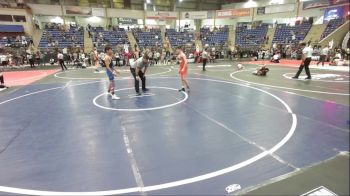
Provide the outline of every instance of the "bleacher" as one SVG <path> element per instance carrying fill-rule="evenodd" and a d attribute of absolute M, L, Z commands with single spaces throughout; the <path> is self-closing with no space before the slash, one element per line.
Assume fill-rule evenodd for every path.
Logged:
<path fill-rule="evenodd" d="M 22 47 L 28 45 L 31 41 L 32 39 L 26 35 L 24 40 L 22 40 L 22 36 L 20 36 L 20 39 L 16 39 L 16 37 L 0 37 L 0 47 L 5 47 L 3 46 L 12 47 Z M 25 41 L 25 42 L 22 41 L 26 40 Z"/>
<path fill-rule="evenodd" d="M 288 44 L 293 42 L 292 37 L 294 33 L 295 37 L 294 43 L 298 43 L 304 40 L 305 37 L 309 31 L 312 25 L 310 23 L 306 22 L 305 22 L 301 24 L 296 24 L 295 26 L 291 26 L 284 24 L 278 24 L 276 28 L 276 30 L 272 43 L 281 44 Z"/>
<path fill-rule="evenodd" d="M 226 42 L 227 44 L 229 31 L 228 27 L 224 27 L 216 30 L 210 31 L 210 29 L 208 28 L 201 28 L 200 32 L 201 34 L 202 40 L 201 38 L 202 44 L 203 46 L 207 46 L 205 45 L 212 46 L 223 46 Z"/>
<path fill-rule="evenodd" d="M 236 35 L 235 42 L 240 48 L 245 49 L 255 49 L 261 47 L 262 44 L 264 43 L 268 29 L 268 24 L 262 24 L 254 28 L 248 29 L 247 26 L 238 26 L 236 29 Z"/>
<path fill-rule="evenodd" d="M 92 41 L 93 39 L 93 44 L 98 50 L 102 50 L 105 45 L 108 44 L 112 45 L 113 46 L 123 45 L 127 43 L 128 43 L 128 37 L 126 32 L 125 29 L 121 28 L 114 29 L 110 31 L 105 30 L 101 27 L 96 27 L 98 28 L 94 28 L 92 31 L 94 34 Z M 102 34 L 102 38 L 101 36 Z"/>
<path fill-rule="evenodd" d="M 322 33 L 321 37 L 320 41 L 321 40 L 326 37 L 339 27 L 344 23 L 344 19 L 333 19 L 329 21 L 326 28 L 324 32 Z"/>
<path fill-rule="evenodd" d="M 21 47 L 26 45 L 30 43 L 31 39 L 30 37 L 25 36 L 24 29 L 23 25 L 0 25 L 0 33 L 4 36 L 0 36 L 0 47 L 5 47 L 3 46 L 12 47 Z"/>
<path fill-rule="evenodd" d="M 84 29 L 82 28 L 72 27 L 66 32 L 61 33 L 63 32 L 58 28 L 54 27 L 52 28 L 45 28 L 38 47 L 42 49 L 45 48 L 50 48 L 48 49 L 56 48 L 56 47 L 61 49 L 70 47 L 71 46 L 77 47 L 84 48 Z M 58 41 L 58 45 L 53 44 L 51 43 Z"/>
<path fill-rule="evenodd" d="M 194 44 L 195 39 L 194 38 L 194 33 L 192 32 L 186 31 L 182 32 L 178 32 L 174 29 L 167 29 L 166 32 L 169 39 L 170 43 L 173 48 L 173 49 L 178 47 L 179 46 L 188 46 L 192 47 Z"/>
<path fill-rule="evenodd" d="M 160 49 L 161 48 L 163 47 L 162 37 L 161 35 L 161 31 L 158 29 L 143 30 L 141 29 L 132 29 L 133 34 L 140 49 L 141 48 L 156 47 Z"/>

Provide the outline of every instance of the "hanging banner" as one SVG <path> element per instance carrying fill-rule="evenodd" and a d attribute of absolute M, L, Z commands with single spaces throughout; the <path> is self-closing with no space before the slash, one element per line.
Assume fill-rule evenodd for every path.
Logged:
<path fill-rule="evenodd" d="M 208 12 L 206 11 L 197 11 L 193 12 L 182 12 L 181 15 L 181 19 L 207 19 L 208 17 Z"/>
<path fill-rule="evenodd" d="M 268 6 L 266 7 L 265 12 L 267 14 L 276 13 L 289 12 L 293 12 L 295 8 L 295 4 L 282 4 L 284 5 L 280 5 Z"/>
<path fill-rule="evenodd" d="M 71 6 L 65 6 L 64 9 L 65 9 L 65 13 L 68 15 L 92 15 L 92 11 L 91 8 L 87 7 Z"/>
<path fill-rule="evenodd" d="M 250 11 L 252 10 L 248 8 L 246 9 L 235 9 L 221 10 L 217 10 L 216 13 L 217 18 L 226 18 L 239 17 L 250 16 Z"/>
<path fill-rule="evenodd" d="M 178 13 L 176 12 L 164 12 L 158 11 L 160 12 L 146 12 L 146 18 L 149 19 L 158 19 L 162 20 L 167 19 L 177 19 L 177 17 Z"/>
<path fill-rule="evenodd" d="M 330 6 L 337 5 L 349 4 L 349 0 L 313 0 L 309 1 L 303 2 L 303 9 L 307 9 L 318 8 Z"/>
<path fill-rule="evenodd" d="M 257 15 L 264 15 L 265 13 L 265 7 L 258 7 L 257 10 Z"/>
<path fill-rule="evenodd" d="M 129 18 L 118 18 L 118 23 L 120 24 L 129 25 L 138 24 L 138 23 L 137 19 Z"/>
<path fill-rule="evenodd" d="M 330 8 L 329 8 L 325 10 L 324 15 L 324 22 L 334 19 L 341 18 L 344 16 L 343 10 L 343 6 L 338 7 Z"/>
<path fill-rule="evenodd" d="M 97 16 L 104 17 L 105 15 L 105 9 L 103 8 L 92 8 L 92 14 L 93 16 Z"/>

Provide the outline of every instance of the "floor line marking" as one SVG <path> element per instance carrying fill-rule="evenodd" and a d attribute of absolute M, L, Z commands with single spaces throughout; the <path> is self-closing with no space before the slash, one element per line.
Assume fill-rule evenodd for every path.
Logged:
<path fill-rule="evenodd" d="M 248 70 L 239 70 L 241 71 L 236 71 L 231 73 L 230 76 L 232 79 L 237 80 L 241 82 L 248 83 L 260 86 L 265 86 L 277 88 L 284 89 L 294 90 L 299 91 L 310 92 L 324 94 L 340 95 L 343 96 L 349 96 L 350 94 L 342 93 L 329 92 L 323 91 L 317 91 L 301 89 L 298 89 L 286 87 L 271 85 L 263 84 L 252 82 L 245 80 L 234 77 L 236 76 L 233 75 L 239 72 L 246 71 Z"/>
<path fill-rule="evenodd" d="M 276 151 L 289 141 L 289 140 L 293 135 L 296 130 L 297 123 L 297 119 L 296 115 L 292 112 L 291 108 L 281 99 L 274 95 L 264 90 L 257 88 L 258 87 L 247 86 L 243 84 L 229 81 L 211 79 L 197 78 L 187 78 L 194 80 L 204 80 L 216 82 L 221 83 L 232 84 L 249 88 L 266 93 L 281 102 L 287 110 L 288 112 L 292 114 L 292 118 L 293 120 L 292 125 L 287 135 L 273 147 L 267 151 L 261 153 L 237 164 L 212 172 L 189 178 L 160 184 L 142 187 L 137 187 L 121 189 L 105 191 L 81 192 L 68 192 L 46 191 L 34 190 L 1 186 L 0 187 L 0 192 L 20 194 L 31 195 L 56 195 L 65 196 L 98 195 L 110 195 L 130 193 L 136 192 L 147 191 L 151 191 L 174 187 L 197 182 L 205 180 L 219 176 L 236 170 L 244 167 L 251 164 Z M 163 79 L 170 78 L 175 79 L 178 77 L 154 77 L 154 79 Z M 88 82 L 85 84 L 92 83 L 97 83 L 102 81 L 96 81 L 92 82 Z M 10 100 L 8 100 L 4 102 L 7 102 Z M 82 84 L 78 84 L 77 86 Z M 19 97 L 15 98 L 18 99 Z"/>
<path fill-rule="evenodd" d="M 246 138 L 235 131 L 224 124 L 205 114 L 204 114 L 193 107 L 189 106 L 186 102 L 185 105 L 200 115 L 209 120 L 215 124 L 221 127 L 234 134 L 240 138 L 244 141 L 256 147 L 262 151 L 265 152 L 267 152 L 266 148 L 263 147 L 259 145 L 255 142 L 247 138 Z M 301 169 L 284 160 L 279 156 L 273 153 L 270 154 L 270 155 L 279 162 L 286 165 L 298 170 Z"/>
<path fill-rule="evenodd" d="M 0 106 L 1 105 L 5 103 L 25 97 L 36 94 L 49 91 L 58 89 L 65 88 L 65 87 L 67 84 L 66 85 L 58 87 L 51 88 L 37 91 L 30 93 L 26 94 L 13 98 L 6 100 L 2 102 L 0 102 Z M 90 82 L 75 84 L 69 86 L 76 86 L 88 84 L 92 83 L 96 83 L 96 81 L 92 82 Z"/>
<path fill-rule="evenodd" d="M 95 106 L 100 108 L 102 109 L 116 111 L 131 112 L 146 111 L 157 110 L 171 107 L 179 104 L 187 100 L 188 98 L 188 94 L 185 92 L 181 92 L 184 96 L 184 98 L 180 101 L 173 103 L 161 106 L 149 108 L 115 108 L 103 106 L 97 103 L 97 100 L 101 97 L 108 94 L 109 93 L 103 93 L 93 98 L 93 101 L 92 101 Z M 179 90 L 177 89 L 166 87 L 159 87 L 153 86 L 151 87 L 147 87 L 150 89 L 165 89 L 175 91 L 177 92 Z M 135 88 L 121 88 L 123 89 L 119 89 L 115 90 L 115 92 L 134 89 Z"/>
<path fill-rule="evenodd" d="M 68 77 L 62 76 L 58 76 L 61 74 L 66 72 L 59 72 L 54 74 L 54 77 L 62 79 L 79 80 L 109 80 L 106 78 L 93 78 L 95 77 L 87 78 L 83 78 L 85 77 L 80 78 Z M 147 76 L 151 76 L 160 75 L 168 73 L 172 71 L 170 68 L 166 68 L 158 67 L 161 69 L 166 69 L 167 71 L 151 74 L 145 75 Z M 127 78 L 129 79 L 133 79 L 133 77 L 131 76 L 124 77 L 120 79 L 118 78 L 121 76 L 119 76 L 114 80 L 122 80 Z"/>
<path fill-rule="evenodd" d="M 131 147 L 129 138 L 127 134 L 126 129 L 123 123 L 122 118 L 121 120 L 121 130 L 123 134 L 123 138 L 126 149 L 128 155 L 132 170 L 135 181 L 138 187 L 140 187 L 141 189 L 145 186 L 144 185 L 141 174 L 138 167 L 134 154 Z M 148 195 L 144 192 L 141 192 L 141 195 Z"/>
<path fill-rule="evenodd" d="M 143 93 L 145 94 L 138 95 L 132 94 L 127 96 L 131 99 L 134 98 L 147 97 L 151 96 L 155 96 L 155 94 L 151 93 Z"/>

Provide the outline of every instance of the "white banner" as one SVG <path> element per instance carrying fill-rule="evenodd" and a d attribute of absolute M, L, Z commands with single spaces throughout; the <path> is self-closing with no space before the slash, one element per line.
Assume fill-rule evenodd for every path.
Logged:
<path fill-rule="evenodd" d="M 265 14 L 279 13 L 284 12 L 290 12 L 294 11 L 295 7 L 295 4 L 285 4 L 283 5 L 279 5 L 267 6 L 265 9 Z"/>
<path fill-rule="evenodd" d="M 104 17 L 105 15 L 105 9 L 103 8 L 92 8 L 92 14 L 93 16 L 97 16 Z"/>
<path fill-rule="evenodd" d="M 89 7 L 72 6 L 65 6 L 64 9 L 65 9 L 65 13 L 68 15 L 91 15 L 92 13 L 91 8 Z"/>
<path fill-rule="evenodd" d="M 33 4 L 27 4 L 31 9 L 33 13 L 34 14 L 39 15 L 43 15 L 58 16 L 62 15 L 62 13 L 61 6 L 57 5 L 51 5 Z"/>
<path fill-rule="evenodd" d="M 196 11 L 194 12 L 182 12 L 181 14 L 181 18 L 184 19 L 207 19 L 208 17 L 208 12 L 206 11 Z"/>
<path fill-rule="evenodd" d="M 178 13 L 176 12 L 164 12 L 160 11 L 158 12 L 146 12 L 146 18 L 149 19 L 159 19 L 163 20 L 166 19 L 177 19 L 178 15 L 177 17 Z"/>

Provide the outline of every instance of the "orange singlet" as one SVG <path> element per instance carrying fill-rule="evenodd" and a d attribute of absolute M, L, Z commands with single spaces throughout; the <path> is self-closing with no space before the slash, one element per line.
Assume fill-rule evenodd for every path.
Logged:
<path fill-rule="evenodd" d="M 181 76 L 181 78 L 185 77 L 187 75 L 188 67 L 189 66 L 186 66 L 184 71 L 182 72 L 183 69 L 185 65 L 186 61 L 185 57 L 182 55 L 184 54 L 180 55 L 180 60 L 179 58 L 180 62 L 179 73 Z"/>

